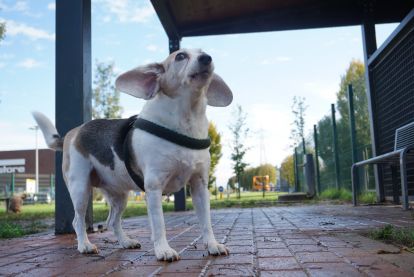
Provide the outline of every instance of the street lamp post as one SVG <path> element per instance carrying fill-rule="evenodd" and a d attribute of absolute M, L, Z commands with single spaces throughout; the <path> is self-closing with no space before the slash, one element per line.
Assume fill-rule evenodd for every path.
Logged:
<path fill-rule="evenodd" d="M 39 127 L 37 125 L 30 128 L 30 129 L 35 131 L 35 193 L 38 193 L 39 191 L 39 162 L 38 143 L 38 131 Z"/>

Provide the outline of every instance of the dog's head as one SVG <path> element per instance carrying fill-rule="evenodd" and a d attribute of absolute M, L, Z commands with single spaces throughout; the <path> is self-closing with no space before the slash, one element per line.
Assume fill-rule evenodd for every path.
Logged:
<path fill-rule="evenodd" d="M 219 76 L 214 73 L 214 67 L 211 56 L 197 49 L 181 49 L 169 55 L 165 61 L 161 63 L 154 63 L 139 67 L 124 73 L 119 76 L 116 81 L 116 88 L 121 91 L 136 97 L 148 100 L 152 98 L 158 93 L 163 93 L 169 97 L 186 96 L 182 94 L 189 94 L 188 97 L 206 97 L 208 105 L 215 106 L 226 106 L 230 104 L 233 98 L 231 90 Z"/>

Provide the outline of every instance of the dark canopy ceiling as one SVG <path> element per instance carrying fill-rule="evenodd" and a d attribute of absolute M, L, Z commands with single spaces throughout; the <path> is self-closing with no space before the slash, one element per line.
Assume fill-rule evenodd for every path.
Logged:
<path fill-rule="evenodd" d="M 369 19 L 376 23 L 388 23 L 401 21 L 414 6 L 414 0 L 291 0 L 151 0 L 161 22 L 169 38 L 180 38 L 188 36 L 196 36 L 254 32 L 288 30 L 356 25 L 361 25 L 364 21 Z"/>

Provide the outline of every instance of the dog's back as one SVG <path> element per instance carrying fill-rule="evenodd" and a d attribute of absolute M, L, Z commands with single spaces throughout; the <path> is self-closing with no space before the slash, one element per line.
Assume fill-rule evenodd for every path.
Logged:
<path fill-rule="evenodd" d="M 114 168 L 114 155 L 113 151 L 116 153 L 120 160 L 125 161 L 124 148 L 124 142 L 132 124 L 137 116 L 133 116 L 127 119 L 98 119 L 90 121 L 81 126 L 76 136 L 74 143 L 77 150 L 85 156 L 92 155 L 103 165 L 108 166 L 113 170 Z"/>

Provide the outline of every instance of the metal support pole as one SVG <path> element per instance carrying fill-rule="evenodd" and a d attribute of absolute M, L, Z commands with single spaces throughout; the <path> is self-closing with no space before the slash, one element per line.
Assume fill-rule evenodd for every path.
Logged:
<path fill-rule="evenodd" d="M 297 151 L 295 146 L 294 151 L 294 175 L 295 181 L 294 179 L 295 183 L 295 192 L 299 192 L 300 184 L 298 176 L 298 168 Z"/>
<path fill-rule="evenodd" d="M 71 129 L 82 124 L 91 119 L 91 4 L 91 0 L 58 0 L 56 4 L 56 93 L 55 102 L 56 100 L 56 126 L 61 135 L 65 135 Z M 55 234 L 73 233 L 72 223 L 74 216 L 74 208 L 62 175 L 62 152 L 56 152 L 56 190 L 55 213 Z M 86 225 L 88 230 L 91 230 L 93 226 L 92 199 L 92 191 L 89 191 L 90 196 L 86 216 Z"/>
<path fill-rule="evenodd" d="M 340 189 L 340 178 L 339 159 L 338 147 L 337 136 L 336 119 L 335 115 L 336 111 L 335 110 L 335 105 L 333 104 L 331 104 L 332 121 L 333 141 L 333 152 L 335 168 L 335 178 L 336 188 L 339 189 Z"/>
<path fill-rule="evenodd" d="M 175 211 L 185 211 L 186 209 L 186 190 L 185 185 L 181 190 L 175 193 L 174 194 L 174 207 Z M 172 53 L 180 49 L 180 38 L 176 37 L 177 38 L 169 38 L 169 53 Z"/>
<path fill-rule="evenodd" d="M 316 177 L 317 193 L 320 194 L 321 192 L 320 176 L 319 161 L 319 149 L 318 140 L 317 127 L 318 126 L 314 125 L 314 135 L 315 153 L 315 159 L 316 173 Z"/>
<path fill-rule="evenodd" d="M 353 102 L 353 89 L 352 84 L 348 84 L 348 104 L 349 116 L 350 136 L 351 140 L 352 158 L 352 164 L 355 164 L 357 161 L 358 163 L 357 152 L 356 129 L 355 124 L 355 114 Z M 357 193 L 358 195 L 361 191 L 360 185 L 357 188 L 356 186 Z M 355 178 L 359 178 L 358 174 L 358 170 L 356 169 L 355 175 L 356 174 Z"/>
<path fill-rule="evenodd" d="M 376 36 L 373 5 L 372 1 L 364 1 L 364 21 L 361 27 L 362 38 L 364 54 L 365 73 L 366 81 L 366 91 L 368 104 L 368 108 L 370 124 L 370 132 L 371 138 L 372 152 L 373 156 L 377 156 L 376 137 L 375 123 L 374 106 L 374 101 L 373 96 L 374 92 L 371 83 L 372 83 L 368 60 L 371 55 L 376 51 L 377 47 L 376 40 Z M 374 165 L 374 171 L 377 200 L 378 202 L 382 202 L 385 200 L 385 196 L 384 187 L 380 185 L 381 173 L 378 169 L 378 165 Z"/>
<path fill-rule="evenodd" d="M 38 140 L 38 134 L 39 126 L 35 126 L 35 176 L 36 182 L 35 193 L 39 193 L 40 186 L 39 181 L 39 157 Z"/>

